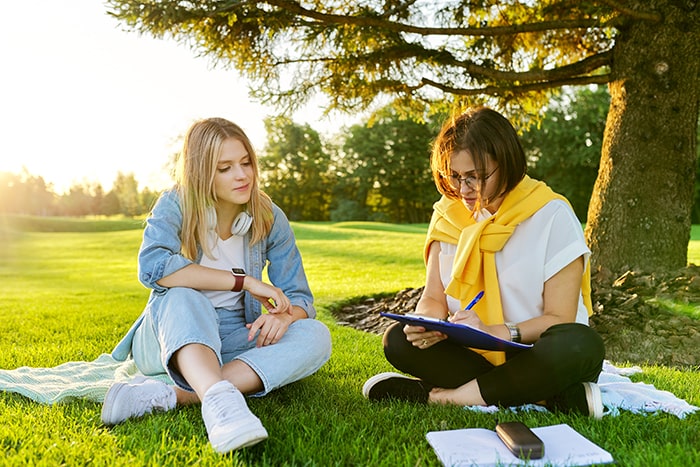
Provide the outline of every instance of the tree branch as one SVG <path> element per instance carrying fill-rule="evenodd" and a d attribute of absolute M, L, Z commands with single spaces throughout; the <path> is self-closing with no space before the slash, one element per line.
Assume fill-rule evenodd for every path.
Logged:
<path fill-rule="evenodd" d="M 614 18 L 608 22 L 593 18 L 586 18 L 570 20 L 557 20 L 504 26 L 472 28 L 457 27 L 453 28 L 420 27 L 408 24 L 385 20 L 379 17 L 361 16 L 349 16 L 325 13 L 302 7 L 298 2 L 287 0 L 267 0 L 263 3 L 277 7 L 300 16 L 310 18 L 325 24 L 345 24 L 363 26 L 373 26 L 396 32 L 412 33 L 424 36 L 429 35 L 452 35 L 488 37 L 564 29 L 581 29 L 614 26 L 616 22 Z"/>
<path fill-rule="evenodd" d="M 612 51 L 606 51 L 586 58 L 577 62 L 547 70 L 531 70 L 523 72 L 507 71 L 496 70 L 488 67 L 478 65 L 471 62 L 458 60 L 451 56 L 452 60 L 445 60 L 443 64 L 461 67 L 470 74 L 487 78 L 499 81 L 522 82 L 527 82 L 564 79 L 589 73 L 604 66 L 610 66 L 612 58 Z"/>
<path fill-rule="evenodd" d="M 637 11 L 623 5 L 617 0 L 601 0 L 601 2 L 626 16 L 638 19 L 647 21 L 658 22 L 662 20 L 660 13 Z"/>
<path fill-rule="evenodd" d="M 519 86 L 505 87 L 494 85 L 481 88 L 468 88 L 470 89 L 457 88 L 439 83 L 427 78 L 422 79 L 422 84 L 434 87 L 444 92 L 456 95 L 464 96 L 485 95 L 499 96 L 508 92 L 519 93 L 538 91 L 569 85 L 605 84 L 611 81 L 611 76 L 608 72 L 608 74 L 570 78 L 553 81 L 533 83 Z"/>
<path fill-rule="evenodd" d="M 537 82 L 551 80 L 555 81 L 588 74 L 602 67 L 611 65 L 612 57 L 612 51 L 606 51 L 585 58 L 577 62 L 546 70 L 532 70 L 520 72 L 498 70 L 469 61 L 458 60 L 450 52 L 430 50 L 418 45 L 403 45 L 360 56 L 351 57 L 354 62 L 375 64 L 415 58 L 419 60 L 428 61 L 444 66 L 450 66 L 460 68 L 476 79 L 486 79 L 494 81 L 521 82 Z M 276 61 L 275 66 L 279 65 L 283 66 L 298 63 L 321 62 L 332 62 L 337 60 L 331 57 L 318 57 L 316 58 L 291 59 Z"/>

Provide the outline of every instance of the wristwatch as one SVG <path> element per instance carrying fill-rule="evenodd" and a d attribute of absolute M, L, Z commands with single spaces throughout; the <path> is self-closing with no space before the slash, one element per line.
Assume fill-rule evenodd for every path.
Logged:
<path fill-rule="evenodd" d="M 240 292 L 243 288 L 244 282 L 245 276 L 246 278 L 246 273 L 243 269 L 239 268 L 232 268 L 231 270 L 235 280 L 234 287 L 230 290 L 234 292 Z"/>
<path fill-rule="evenodd" d="M 504 323 L 508 330 L 510 334 L 510 340 L 513 342 L 520 343 L 522 338 L 520 330 L 517 324 L 511 323 L 505 322 L 507 323 Z"/>

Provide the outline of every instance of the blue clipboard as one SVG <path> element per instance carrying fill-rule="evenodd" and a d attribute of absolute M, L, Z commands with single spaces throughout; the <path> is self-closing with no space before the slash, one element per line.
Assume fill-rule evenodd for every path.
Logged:
<path fill-rule="evenodd" d="M 453 323 L 435 318 L 425 316 L 408 314 L 405 315 L 392 313 L 380 312 L 380 315 L 400 322 L 404 324 L 415 326 L 421 326 L 427 329 L 438 331 L 443 333 L 453 340 L 465 346 L 485 350 L 504 351 L 521 350 L 531 348 L 533 344 L 525 344 L 504 340 L 473 327 L 462 324 Z"/>

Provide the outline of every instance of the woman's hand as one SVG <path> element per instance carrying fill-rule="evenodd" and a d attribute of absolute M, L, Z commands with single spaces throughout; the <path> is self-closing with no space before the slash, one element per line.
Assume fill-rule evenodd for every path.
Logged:
<path fill-rule="evenodd" d="M 484 323 L 473 310 L 460 310 L 450 317 L 449 321 L 453 323 L 467 325 L 500 338 L 508 339 L 510 335 L 503 335 L 504 325 L 495 325 L 491 326 Z"/>
<path fill-rule="evenodd" d="M 439 266 L 440 246 L 440 242 L 433 242 L 430 247 L 430 251 L 427 263 L 427 271 L 426 284 L 422 294 L 415 308 L 415 314 L 427 316 L 439 319 L 444 319 L 448 314 L 448 308 L 445 294 L 441 279 Z M 426 349 L 448 337 L 438 331 L 426 331 L 426 329 L 420 326 L 410 326 L 406 325 L 403 329 L 408 341 L 414 346 L 420 349 Z"/>
<path fill-rule="evenodd" d="M 483 323 L 476 313 L 472 310 L 459 310 L 448 319 L 451 322 L 457 324 L 461 324 L 470 326 L 486 332 L 488 332 L 488 326 Z"/>
<path fill-rule="evenodd" d="M 281 289 L 256 279 L 250 276 L 245 276 L 243 289 L 250 293 L 254 298 L 262 303 L 269 313 L 275 314 L 286 313 L 291 315 L 292 309 L 290 301 L 286 296 Z"/>
<path fill-rule="evenodd" d="M 403 329 L 407 339 L 412 345 L 420 349 L 426 349 L 443 340 L 447 339 L 447 336 L 438 331 L 429 331 L 421 326 L 412 326 L 406 325 Z"/>
<path fill-rule="evenodd" d="M 257 338 L 256 347 L 261 347 L 277 343 L 283 336 L 294 319 L 290 312 L 289 314 L 285 313 L 277 313 L 273 314 L 269 313 L 260 315 L 254 322 L 246 325 L 249 330 L 248 339 L 250 341 L 255 338 L 256 333 L 259 333 Z"/>

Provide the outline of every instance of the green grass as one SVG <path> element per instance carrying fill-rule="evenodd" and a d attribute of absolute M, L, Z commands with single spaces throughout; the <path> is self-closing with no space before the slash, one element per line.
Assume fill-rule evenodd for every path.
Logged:
<path fill-rule="evenodd" d="M 691 228 L 691 236 L 688 248 L 688 262 L 693 264 L 700 265 L 700 225 L 693 225 Z"/>
<path fill-rule="evenodd" d="M 533 427 L 565 422 L 610 452 L 620 465 L 632 466 L 700 464 L 700 413 L 681 420 L 671 415 L 645 416 L 626 413 L 597 422 L 583 417 L 554 414 L 476 414 L 457 407 L 417 407 L 406 404 L 369 404 L 359 393 L 363 382 L 374 373 L 391 369 L 381 353 L 381 337 L 336 325 L 327 308 L 332 304 L 353 297 L 387 293 L 422 285 L 424 274 L 421 254 L 426 226 L 401 226 L 371 223 L 295 223 L 295 229 L 322 320 L 331 328 L 334 349 L 332 358 L 317 374 L 249 403 L 271 434 L 266 442 L 222 457 L 210 448 L 198 407 L 186 407 L 108 428 L 100 423 L 100 405 L 82 400 L 51 406 L 40 405 L 15 394 L 0 393 L 0 444 L 4 455 L 2 465 L 297 465 L 344 465 L 431 466 L 440 465 L 424 437 L 427 431 L 468 427 L 494 428 L 496 421 L 519 418 Z M 91 360 L 111 349 L 142 310 L 148 293 L 136 280 L 135 257 L 140 241 L 140 221 L 121 223 L 111 220 L 88 220 L 92 231 L 77 221 L 55 221 L 53 228 L 27 232 L 0 228 L 0 368 L 55 366 L 66 361 Z M 673 393 L 695 405 L 700 405 L 700 376 L 697 370 L 682 370 L 648 365 L 642 374 L 632 377 Z M 694 228 L 689 261 L 700 264 L 700 229 Z"/>
<path fill-rule="evenodd" d="M 25 231 L 52 232 L 94 232 L 115 231 L 139 229 L 143 227 L 144 219 L 140 218 L 133 218 L 121 216 L 95 216 L 79 218 L 71 217 L 43 217 L 19 215 L 0 215 L 0 228 L 5 230 L 9 229 Z"/>

